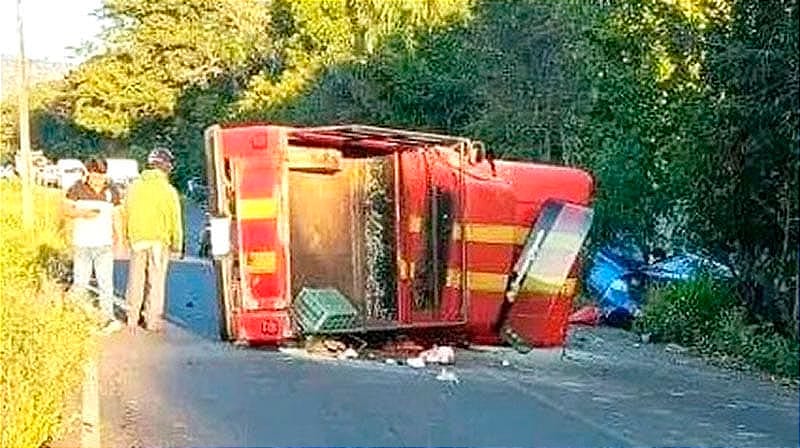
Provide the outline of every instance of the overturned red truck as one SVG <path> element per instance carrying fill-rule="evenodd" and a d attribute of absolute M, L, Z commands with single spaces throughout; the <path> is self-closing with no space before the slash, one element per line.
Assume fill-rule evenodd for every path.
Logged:
<path fill-rule="evenodd" d="M 480 142 L 460 137 L 364 126 L 296 127 L 247 124 L 209 127 L 205 134 L 212 249 L 217 278 L 222 339 L 248 343 L 280 345 L 309 334 L 393 331 L 437 328 L 463 332 L 472 344 L 520 343 L 523 347 L 563 345 L 579 272 L 577 257 L 591 223 L 592 176 L 579 169 L 493 159 Z"/>

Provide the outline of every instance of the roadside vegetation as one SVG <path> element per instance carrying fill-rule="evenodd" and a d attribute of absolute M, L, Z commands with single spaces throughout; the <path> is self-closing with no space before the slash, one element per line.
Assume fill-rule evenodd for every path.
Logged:
<path fill-rule="evenodd" d="M 693 349 L 699 353 L 727 366 L 740 367 L 753 367 L 782 379 L 798 379 L 800 375 L 800 346 L 796 338 L 786 336 L 777 331 L 771 323 L 755 321 L 750 315 L 732 286 L 706 277 L 690 282 L 651 290 L 644 311 L 643 317 L 635 322 L 636 331 L 649 334 L 652 341 L 677 343 Z"/>
<path fill-rule="evenodd" d="M 175 176 L 180 185 L 202 171 L 203 128 L 213 123 L 254 120 L 296 124 L 364 123 L 452 133 L 481 139 L 497 156 L 577 166 L 591 171 L 597 180 L 596 211 L 591 246 L 601 245 L 622 231 L 646 248 L 702 249 L 738 273 L 723 310 L 698 308 L 694 302 L 710 294 L 700 282 L 653 292 L 647 325 L 663 330 L 662 339 L 710 344 L 760 367 L 795 375 L 798 358 L 777 341 L 797 341 L 798 210 L 800 185 L 800 77 L 797 0 L 642 1 L 454 0 L 323 0 L 191 0 L 104 0 L 102 14 L 115 27 L 104 36 L 103 50 L 76 68 L 59 85 L 51 84 L 36 97 L 32 128 L 35 144 L 52 156 L 95 153 L 143 155 L 158 142 L 174 148 L 181 161 Z M 14 148 L 14 119 L 4 119 L 2 148 Z M 13 103 L 1 109 L 6 118 L 13 117 Z M 741 336 L 734 351 L 733 336 L 719 339 L 724 332 Z"/>
<path fill-rule="evenodd" d="M 93 318 L 79 306 L 64 299 L 61 286 L 55 280 L 65 253 L 65 239 L 57 212 L 60 195 L 44 189 L 37 190 L 35 196 L 37 210 L 33 231 L 23 231 L 21 220 L 21 195 L 19 181 L 0 179 L 0 305 L 0 435 L 0 447 L 37 448 L 58 435 L 63 426 L 65 405 L 69 397 L 78 391 L 81 383 L 84 362 L 94 349 Z"/>

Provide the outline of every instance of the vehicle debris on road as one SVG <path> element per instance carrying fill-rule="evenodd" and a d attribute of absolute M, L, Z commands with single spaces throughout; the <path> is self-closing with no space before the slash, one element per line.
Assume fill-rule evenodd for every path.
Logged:
<path fill-rule="evenodd" d="M 338 359 L 342 360 L 349 359 L 355 359 L 359 356 L 358 352 L 351 348 L 347 348 L 342 352 L 338 355 Z"/>
<path fill-rule="evenodd" d="M 417 358 L 409 358 L 406 360 L 406 364 L 410 367 L 418 369 L 420 368 L 424 368 L 426 365 L 425 361 L 421 358 L 419 357 L 415 357 Z"/>
<path fill-rule="evenodd" d="M 447 382 L 451 382 L 457 384 L 460 382 L 459 378 L 455 374 L 455 373 L 448 369 L 443 366 L 441 370 L 436 377 L 437 380 Z"/>
<path fill-rule="evenodd" d="M 455 353 L 452 347 L 448 346 L 437 346 L 435 345 L 430 349 L 423 352 L 418 356 L 426 363 L 447 365 L 455 363 Z"/>
<path fill-rule="evenodd" d="M 574 312 L 569 318 L 569 323 L 582 325 L 595 326 L 599 324 L 600 320 L 600 311 L 595 305 L 587 305 Z"/>

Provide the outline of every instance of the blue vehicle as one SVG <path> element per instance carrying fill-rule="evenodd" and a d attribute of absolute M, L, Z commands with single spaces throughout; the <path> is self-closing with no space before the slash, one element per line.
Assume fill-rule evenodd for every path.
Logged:
<path fill-rule="evenodd" d="M 585 284 L 588 291 L 596 300 L 603 320 L 609 325 L 629 328 L 633 320 L 640 315 L 647 288 L 652 286 L 690 280 L 705 272 L 719 278 L 733 278 L 733 272 L 725 265 L 694 253 L 684 252 L 667 257 L 663 256 L 649 264 L 642 250 L 635 245 L 623 241 L 603 247 L 594 255 L 587 271 Z"/>

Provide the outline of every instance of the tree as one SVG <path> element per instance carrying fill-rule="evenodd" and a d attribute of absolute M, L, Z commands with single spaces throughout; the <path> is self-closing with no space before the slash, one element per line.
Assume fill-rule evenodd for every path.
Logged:
<path fill-rule="evenodd" d="M 175 107 L 182 90 L 191 86 L 202 86 L 222 76 L 245 82 L 253 65 L 258 65 L 268 56 L 271 48 L 267 28 L 269 14 L 266 2 L 258 0 L 168 0 L 156 2 L 141 0 L 106 0 L 101 15 L 113 24 L 105 33 L 105 52 L 81 65 L 70 77 L 66 94 L 72 106 L 71 116 L 78 125 L 114 138 L 126 138 L 138 120 L 170 118 L 174 115 Z"/>

